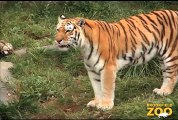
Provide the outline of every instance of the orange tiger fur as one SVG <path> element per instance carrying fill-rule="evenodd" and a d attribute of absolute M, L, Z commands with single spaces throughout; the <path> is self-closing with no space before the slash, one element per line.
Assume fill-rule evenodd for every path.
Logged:
<path fill-rule="evenodd" d="M 144 63 L 152 59 L 156 54 L 162 58 L 163 79 L 163 83 L 160 89 L 156 88 L 152 91 L 160 95 L 167 95 L 172 93 L 177 81 L 178 71 L 178 12 L 170 10 L 161 10 L 159 11 L 155 11 L 145 14 L 141 14 L 123 19 L 117 22 L 109 23 L 103 21 L 93 20 L 82 18 L 74 18 L 66 19 L 63 15 L 60 19 L 60 17 L 57 25 L 56 42 L 60 50 L 67 50 L 71 47 L 79 47 L 84 57 L 84 63 L 86 68 L 88 72 L 89 77 L 94 90 L 95 95 L 95 99 L 89 102 L 87 105 L 88 106 L 96 107 L 103 110 L 110 109 L 114 106 L 114 100 L 115 80 L 117 71 L 125 66 L 133 64 L 139 64 Z"/>

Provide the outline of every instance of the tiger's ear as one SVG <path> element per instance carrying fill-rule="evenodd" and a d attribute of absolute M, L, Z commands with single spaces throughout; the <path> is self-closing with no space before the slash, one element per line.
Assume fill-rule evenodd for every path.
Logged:
<path fill-rule="evenodd" d="M 63 15 L 62 14 L 59 18 L 58 16 L 58 22 L 59 22 L 64 19 L 65 19 L 67 18 Z"/>
<path fill-rule="evenodd" d="M 82 18 L 81 18 L 78 23 L 79 26 L 82 27 L 85 25 L 85 20 Z"/>

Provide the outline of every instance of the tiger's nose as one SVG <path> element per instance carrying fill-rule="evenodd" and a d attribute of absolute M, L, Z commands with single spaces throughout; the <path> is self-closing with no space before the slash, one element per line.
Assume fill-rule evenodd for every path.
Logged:
<path fill-rule="evenodd" d="M 62 41 L 63 40 L 56 40 L 59 45 Z"/>

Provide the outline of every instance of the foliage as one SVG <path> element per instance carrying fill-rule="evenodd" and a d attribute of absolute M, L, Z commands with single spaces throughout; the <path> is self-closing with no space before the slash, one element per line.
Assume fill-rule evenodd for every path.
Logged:
<path fill-rule="evenodd" d="M 58 16 L 63 14 L 68 17 L 74 17 L 78 16 L 93 19 L 104 20 L 109 22 L 112 21 L 117 21 L 123 18 L 141 13 L 145 13 L 149 11 L 161 9 L 171 9 L 176 10 L 178 9 L 178 5 L 176 1 L 110 1 L 34 1 L 10 1 L 6 4 L 0 7 L 0 38 L 12 43 L 15 49 L 27 48 L 28 51 L 26 55 L 20 57 L 12 55 L 0 60 L 10 61 L 16 64 L 15 66 L 11 71 L 13 75 L 17 80 L 19 87 L 14 89 L 19 99 L 19 100 L 7 105 L 0 104 L 0 114 L 3 119 L 17 119 L 38 118 L 45 119 L 66 118 L 70 119 L 93 118 L 119 118 L 128 119 L 132 117 L 136 119 L 141 118 L 149 118 L 145 115 L 147 114 L 146 105 L 149 102 L 157 102 L 174 103 L 174 111 L 177 111 L 177 101 L 178 97 L 177 92 L 177 86 L 175 93 L 168 97 L 160 97 L 152 94 L 152 90 L 156 87 L 160 87 L 162 81 L 161 79 L 162 75 L 158 60 L 158 58 L 155 58 L 151 61 L 143 65 L 129 67 L 122 70 L 118 73 L 116 93 L 115 107 L 110 111 L 105 112 L 94 109 L 86 108 L 86 104 L 93 96 L 93 91 L 83 64 L 83 59 L 78 50 L 70 50 L 69 52 L 45 51 L 36 48 L 46 45 L 52 44 L 54 40 L 55 28 Z M 177 118 L 176 113 L 172 118 Z"/>

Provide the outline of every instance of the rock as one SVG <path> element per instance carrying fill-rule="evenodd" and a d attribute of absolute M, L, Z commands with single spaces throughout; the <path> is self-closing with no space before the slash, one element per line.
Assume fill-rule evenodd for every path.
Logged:
<path fill-rule="evenodd" d="M 10 79 L 12 78 L 11 75 L 10 71 L 9 73 L 9 68 L 12 68 L 13 67 L 13 63 L 9 62 L 0 62 L 0 79 L 2 82 L 6 82 Z"/>
<path fill-rule="evenodd" d="M 0 82 L 0 102 L 4 103 L 5 104 L 9 103 L 7 102 L 11 100 L 10 99 L 11 94 L 10 93 L 5 86 L 7 86 L 2 82 Z"/>
<path fill-rule="evenodd" d="M 9 81 L 13 79 L 9 70 L 9 68 L 12 68 L 13 67 L 13 63 L 9 62 L 0 62 L 0 101 L 5 104 L 9 103 L 7 102 L 13 99 L 12 98 L 11 91 L 9 90 L 8 89 L 7 85 Z"/>
<path fill-rule="evenodd" d="M 20 56 L 21 56 L 27 53 L 27 49 L 25 48 L 22 49 L 14 51 L 15 55 Z"/>

